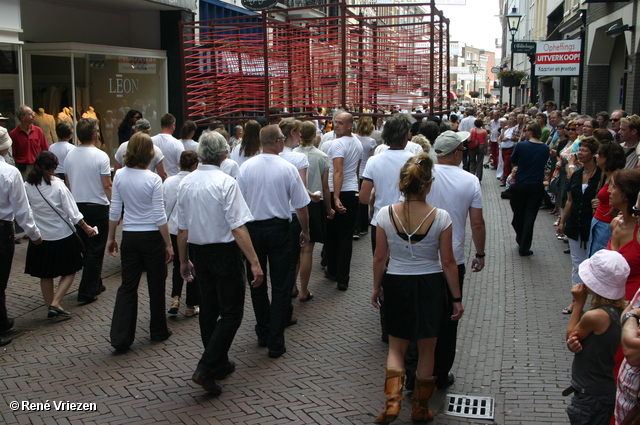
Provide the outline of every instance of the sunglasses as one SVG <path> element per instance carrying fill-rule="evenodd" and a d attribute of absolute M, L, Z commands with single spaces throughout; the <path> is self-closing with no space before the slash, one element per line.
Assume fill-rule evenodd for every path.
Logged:
<path fill-rule="evenodd" d="M 632 215 L 635 216 L 640 216 L 640 208 L 639 208 L 635 206 L 633 206 L 632 209 Z"/>
<path fill-rule="evenodd" d="M 612 122 L 616 122 L 620 121 L 620 119 L 616 119 L 612 118 L 609 120 Z"/>
<path fill-rule="evenodd" d="M 576 131 L 576 130 L 575 126 L 574 128 L 566 128 L 567 131 Z"/>

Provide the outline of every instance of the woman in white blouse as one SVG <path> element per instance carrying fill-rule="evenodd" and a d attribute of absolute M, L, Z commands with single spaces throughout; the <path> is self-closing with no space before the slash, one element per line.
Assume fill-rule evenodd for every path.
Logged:
<path fill-rule="evenodd" d="M 110 334 L 112 346 L 119 351 L 127 350 L 134 343 L 138 305 L 138 287 L 142 273 L 146 271 L 149 294 L 150 322 L 150 338 L 153 342 L 166 340 L 172 333 L 167 326 L 165 311 L 165 282 L 167 275 L 167 263 L 171 262 L 174 255 L 171 243 L 163 204 L 162 181 L 158 175 L 146 169 L 154 154 L 153 144 L 148 134 L 136 133 L 130 139 L 125 158 L 125 167 L 117 172 L 114 178 L 110 212 L 107 250 L 113 257 L 118 250 L 115 234 L 124 204 L 122 241 L 121 245 L 122 283 L 117 293 Z"/>
<path fill-rule="evenodd" d="M 48 310 L 48 319 L 60 316 L 68 317 L 72 314 L 61 307 L 61 302 L 72 284 L 76 274 L 84 265 L 81 249 L 73 225 L 76 224 L 90 236 L 96 235 L 95 230 L 85 223 L 72 195 L 62 180 L 55 176 L 55 171 L 58 166 L 58 158 L 50 151 L 41 151 L 36 158 L 33 169 L 26 178 L 25 187 L 29 203 L 32 209 L 35 222 L 41 232 L 43 243 L 38 245 L 29 242 L 25 267 L 25 273 L 40 278 L 43 297 Z M 57 290 L 54 294 L 54 278 L 61 276 Z"/>

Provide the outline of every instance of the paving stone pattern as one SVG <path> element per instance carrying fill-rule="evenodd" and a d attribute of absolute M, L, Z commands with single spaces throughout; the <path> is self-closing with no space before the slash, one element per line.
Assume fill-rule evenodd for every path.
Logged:
<path fill-rule="evenodd" d="M 0 362 L 3 378 L 0 382 L 0 422 L 10 424 L 204 424 L 370 424 L 385 404 L 382 388 L 387 347 L 380 339 L 379 315 L 369 302 L 372 280 L 370 240 L 367 235 L 354 243 L 350 290 L 340 293 L 332 282 L 324 278 L 319 267 L 320 245 L 315 248 L 311 290 L 316 297 L 309 303 L 294 302 L 299 323 L 285 330 L 287 353 L 278 359 L 268 359 L 266 348 L 259 348 L 254 331 L 255 319 L 247 290 L 244 320 L 229 354 L 238 370 L 222 382 L 222 396 L 210 396 L 190 380 L 202 351 L 197 318 L 185 318 L 183 303 L 179 316 L 167 319 L 175 334 L 163 343 L 152 343 L 148 335 L 148 300 L 144 276 L 141 284 L 137 337 L 131 351 L 115 355 L 108 341 L 112 310 L 120 278 L 119 260 L 106 256 L 103 277 L 107 289 L 95 303 L 81 306 L 76 303 L 78 277 L 62 306 L 74 313 L 71 319 L 47 321 L 38 280 L 23 273 L 26 241 L 17 246 L 7 297 L 9 313 L 16 318 L 13 343 L 0 349 Z M 568 318 L 559 313 L 569 300 L 570 258 L 562 252 L 566 245 L 556 240 L 551 224 L 555 218 L 542 210 L 538 217 L 532 257 L 518 257 L 508 201 L 500 199 L 498 183 L 486 172 L 483 185 L 487 231 L 486 268 L 480 273 L 467 273 L 464 291 L 465 314 L 460 325 L 455 372 L 457 380 L 448 393 L 496 397 L 494 422 L 452 417 L 441 413 L 445 393 L 439 390 L 432 402 L 437 414 L 434 424 L 567 424 L 566 399 L 560 393 L 568 385 L 571 357 L 564 345 L 564 333 Z M 55 411 L 53 401 L 96 403 L 95 411 Z M 11 410 L 10 402 L 50 403 L 50 410 Z M 406 396 L 398 423 L 410 423 L 410 396 Z M 475 251 L 469 237 L 467 243 L 470 257 Z M 170 278 L 167 279 L 167 307 L 170 299 Z"/>

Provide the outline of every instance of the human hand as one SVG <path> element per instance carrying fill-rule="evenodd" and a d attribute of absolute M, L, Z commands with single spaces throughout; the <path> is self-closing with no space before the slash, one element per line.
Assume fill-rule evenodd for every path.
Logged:
<path fill-rule="evenodd" d="M 573 286 L 571 290 L 571 294 L 575 303 L 579 304 L 583 306 L 586 302 L 588 295 L 588 291 L 587 287 L 584 283 L 580 283 Z M 573 310 L 576 310 L 575 306 Z"/>
<path fill-rule="evenodd" d="M 455 321 L 459 320 L 462 316 L 464 311 L 464 308 L 461 302 L 454 302 L 453 305 L 454 310 L 453 311 L 453 315 L 452 315 L 450 320 Z"/>
<path fill-rule="evenodd" d="M 556 234 L 559 236 L 564 236 L 564 225 L 563 223 L 559 223 L 556 229 Z"/>
<path fill-rule="evenodd" d="M 594 210 L 595 209 L 597 208 L 600 202 L 600 201 L 597 197 L 593 199 L 592 198 L 591 205 Z"/>
<path fill-rule="evenodd" d="M 185 262 L 187 263 L 182 263 L 180 266 L 180 272 L 181 276 L 184 280 L 188 282 L 192 282 L 194 280 L 195 276 L 195 270 L 193 264 L 189 261 Z"/>
<path fill-rule="evenodd" d="M 378 289 L 374 288 L 371 298 L 371 302 L 374 307 L 379 309 L 381 306 L 381 301 L 384 301 L 384 297 L 382 288 L 378 288 Z"/>
<path fill-rule="evenodd" d="M 304 232 L 304 231 L 300 233 L 300 246 L 303 247 L 307 246 L 309 244 L 310 240 L 309 232 Z"/>
<path fill-rule="evenodd" d="M 578 334 L 577 331 L 574 331 L 569 338 L 566 343 L 567 343 L 567 347 L 571 352 L 576 353 L 576 354 L 581 352 L 583 348 L 582 344 L 581 343 L 578 338 Z"/>
<path fill-rule="evenodd" d="M 334 198 L 335 207 L 335 211 L 340 214 L 342 214 L 346 213 L 347 209 L 342 204 L 339 198 Z"/>
<path fill-rule="evenodd" d="M 251 264 L 251 271 L 254 277 L 250 284 L 253 288 L 256 288 L 260 286 L 263 282 L 264 278 L 264 274 L 259 263 L 255 263 L 257 264 Z"/>
<path fill-rule="evenodd" d="M 95 229 L 86 224 L 85 224 L 83 228 L 88 237 L 92 237 L 96 235 L 97 235 L 97 233 Z"/>
<path fill-rule="evenodd" d="M 335 211 L 332 209 L 330 209 L 327 213 L 327 219 L 331 220 L 333 219 L 335 215 Z"/>
<path fill-rule="evenodd" d="M 314 193 L 310 193 L 309 195 L 312 202 L 316 203 L 321 201 L 321 194 L 320 192 L 316 192 Z"/>
<path fill-rule="evenodd" d="M 472 272 L 477 272 L 481 271 L 484 267 L 485 259 L 483 258 L 477 258 L 477 257 L 472 260 Z"/>
<path fill-rule="evenodd" d="M 169 245 L 165 247 L 165 252 L 166 264 L 168 264 L 172 261 L 174 257 L 174 253 L 173 249 L 171 245 Z"/>
<path fill-rule="evenodd" d="M 106 249 L 107 247 L 107 251 L 111 256 L 115 257 L 117 252 L 118 252 L 118 246 L 117 242 L 114 237 L 114 239 L 109 240 L 108 239 Z"/>

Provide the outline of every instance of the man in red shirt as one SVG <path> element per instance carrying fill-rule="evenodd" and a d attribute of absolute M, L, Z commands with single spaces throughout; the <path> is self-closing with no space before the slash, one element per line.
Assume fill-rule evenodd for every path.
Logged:
<path fill-rule="evenodd" d="M 35 120 L 35 114 L 29 106 L 23 105 L 18 108 L 17 114 L 20 124 L 10 132 L 10 136 L 13 142 L 12 152 L 17 168 L 21 171 L 24 180 L 33 167 L 36 155 L 43 150 L 48 150 L 48 143 L 41 128 L 33 124 Z"/>

